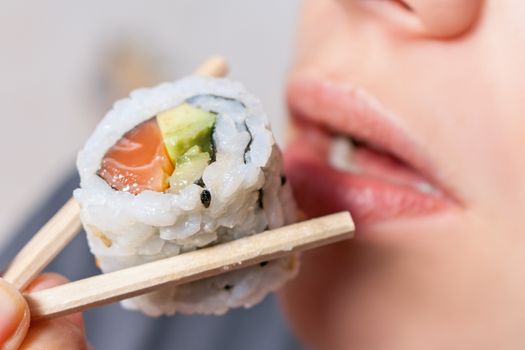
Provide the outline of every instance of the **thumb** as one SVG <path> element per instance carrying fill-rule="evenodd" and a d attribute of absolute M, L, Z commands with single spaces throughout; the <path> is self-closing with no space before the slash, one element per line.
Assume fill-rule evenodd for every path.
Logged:
<path fill-rule="evenodd" d="M 28 330 L 30 318 L 28 307 L 25 300 L 16 288 L 15 288 L 4 280 L 0 278 L 0 349 L 5 350 L 17 349 L 22 342 Z"/>

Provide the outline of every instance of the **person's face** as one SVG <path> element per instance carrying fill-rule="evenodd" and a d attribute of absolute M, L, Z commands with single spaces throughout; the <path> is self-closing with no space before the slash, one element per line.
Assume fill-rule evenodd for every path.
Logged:
<path fill-rule="evenodd" d="M 298 336 L 315 349 L 525 349 L 525 158 L 523 151 L 525 136 L 525 0 L 305 0 L 301 12 L 296 62 L 289 78 L 288 101 L 295 129 L 294 138 L 285 155 L 286 169 L 300 207 L 310 217 L 348 209 L 358 225 L 355 239 L 304 254 L 300 276 L 289 284 L 284 294 L 285 306 Z"/>

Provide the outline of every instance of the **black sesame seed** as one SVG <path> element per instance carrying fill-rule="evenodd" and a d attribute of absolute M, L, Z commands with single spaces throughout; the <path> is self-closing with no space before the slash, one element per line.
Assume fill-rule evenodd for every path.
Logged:
<path fill-rule="evenodd" d="M 261 262 L 260 265 L 262 267 L 266 266 L 268 263 L 268 261 L 263 261 L 265 262 Z"/>
<path fill-rule="evenodd" d="M 203 190 L 201 193 L 200 198 L 202 203 L 205 208 L 207 208 L 210 206 L 211 200 L 211 193 L 207 190 Z"/>
<path fill-rule="evenodd" d="M 228 291 L 229 290 L 230 290 L 235 286 L 231 285 L 228 284 L 224 286 L 224 289 Z"/>
<path fill-rule="evenodd" d="M 287 180 L 286 176 L 282 175 L 281 178 L 281 185 L 284 186 L 286 184 Z"/>

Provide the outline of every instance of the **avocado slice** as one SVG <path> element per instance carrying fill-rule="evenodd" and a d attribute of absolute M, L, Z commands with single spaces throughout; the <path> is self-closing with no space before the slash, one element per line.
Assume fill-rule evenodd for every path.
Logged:
<path fill-rule="evenodd" d="M 177 168 L 170 178 L 170 192 L 176 193 L 192 183 L 195 183 L 202 175 L 206 167 L 210 161 L 210 156 L 208 152 L 201 152 L 199 146 L 193 146 L 183 155 L 177 159 Z"/>
<path fill-rule="evenodd" d="M 212 154 L 212 132 L 216 119 L 216 115 L 198 108 L 186 103 L 184 103 L 176 107 L 161 113 L 157 115 L 157 122 L 159 126 L 166 149 L 171 160 L 177 167 L 178 163 L 182 161 L 182 156 L 195 145 L 199 148 L 192 151 L 199 153 L 206 152 L 208 156 Z"/>

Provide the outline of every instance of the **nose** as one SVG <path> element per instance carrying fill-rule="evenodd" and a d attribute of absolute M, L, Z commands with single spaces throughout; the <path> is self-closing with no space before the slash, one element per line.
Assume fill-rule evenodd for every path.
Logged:
<path fill-rule="evenodd" d="M 395 0 L 402 3 L 406 10 L 412 12 L 419 22 L 419 28 L 425 35 L 441 38 L 452 37 L 463 34 L 474 26 L 480 14 L 482 6 L 483 0 L 403 0 L 405 1 Z"/>

